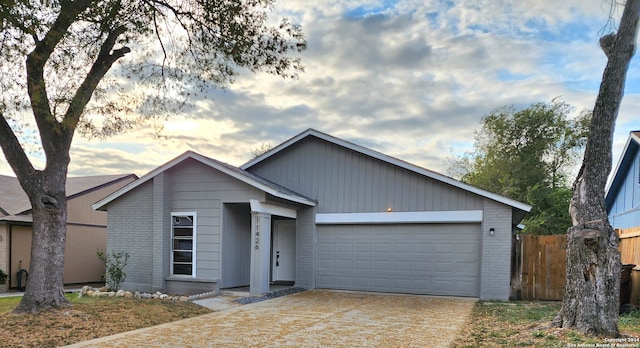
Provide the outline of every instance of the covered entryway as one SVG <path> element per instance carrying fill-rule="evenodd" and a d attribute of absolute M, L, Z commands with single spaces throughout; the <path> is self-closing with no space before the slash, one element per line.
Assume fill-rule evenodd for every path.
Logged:
<path fill-rule="evenodd" d="M 296 221 L 289 219 L 273 219 L 272 246 L 272 282 L 277 283 L 289 283 L 293 284 L 295 280 L 296 264 Z"/>
<path fill-rule="evenodd" d="M 389 224 L 385 225 L 319 225 L 317 288 L 439 295 L 479 297 L 479 287 L 481 231 L 480 224 Z"/>
<path fill-rule="evenodd" d="M 270 203 L 260 202 L 256 200 L 250 200 L 251 214 L 251 256 L 250 279 L 250 294 L 264 294 L 269 291 L 269 286 L 275 277 L 295 283 L 295 243 L 297 210 Z M 282 271 L 278 269 L 282 263 Z"/>

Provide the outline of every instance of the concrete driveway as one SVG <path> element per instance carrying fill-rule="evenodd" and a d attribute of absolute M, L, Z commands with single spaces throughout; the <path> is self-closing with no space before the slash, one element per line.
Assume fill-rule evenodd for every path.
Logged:
<path fill-rule="evenodd" d="M 238 306 L 197 317 L 79 343 L 71 347 L 270 347 L 447 347 L 468 318 L 476 299 L 332 291 L 313 290 L 247 305 Z"/>

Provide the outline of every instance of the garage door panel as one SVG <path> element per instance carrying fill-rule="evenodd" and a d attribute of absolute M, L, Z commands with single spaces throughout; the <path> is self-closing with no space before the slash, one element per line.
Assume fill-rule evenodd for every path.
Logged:
<path fill-rule="evenodd" d="M 375 260 L 377 261 L 373 261 L 373 264 L 376 270 L 385 271 L 390 270 L 392 269 L 391 262 L 389 261 Z"/>
<path fill-rule="evenodd" d="M 467 224 L 447 225 L 429 224 L 427 225 L 366 225 L 320 226 L 319 231 L 318 273 L 317 277 L 318 287 L 323 288 L 460 296 L 478 296 L 480 226 L 476 224 Z"/>
<path fill-rule="evenodd" d="M 372 270 L 371 263 L 370 261 L 356 261 L 355 266 L 356 266 L 356 270 L 365 271 L 370 271 Z"/>
<path fill-rule="evenodd" d="M 387 243 L 381 244 L 382 243 L 377 243 L 375 244 L 374 245 L 374 252 L 388 252 L 391 250 L 391 246 Z"/>
<path fill-rule="evenodd" d="M 370 253 L 372 249 L 372 247 L 370 244 L 366 243 L 367 244 L 364 243 L 360 244 L 356 244 L 355 247 L 355 252 L 358 253 Z"/>

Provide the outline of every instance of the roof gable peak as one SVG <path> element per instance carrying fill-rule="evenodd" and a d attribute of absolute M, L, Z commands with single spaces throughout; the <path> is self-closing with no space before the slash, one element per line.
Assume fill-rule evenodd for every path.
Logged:
<path fill-rule="evenodd" d="M 429 178 L 439 181 L 507 205 L 526 212 L 530 211 L 532 207 L 527 204 L 496 194 L 465 183 L 444 175 L 379 152 L 371 149 L 319 131 L 312 128 L 306 130 L 276 146 L 272 149 L 240 166 L 241 169 L 246 170 L 257 164 L 270 158 L 274 155 L 310 136 L 315 137 L 336 145 L 341 146 L 362 154 L 422 175 Z"/>

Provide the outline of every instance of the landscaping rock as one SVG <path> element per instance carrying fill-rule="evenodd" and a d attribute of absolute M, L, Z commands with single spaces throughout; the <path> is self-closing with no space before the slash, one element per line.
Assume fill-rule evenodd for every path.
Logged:
<path fill-rule="evenodd" d="M 291 288 L 283 289 L 271 291 L 263 296 L 259 297 L 246 297 L 238 299 L 235 301 L 241 304 L 246 304 L 259 302 L 270 299 L 287 295 L 293 294 L 299 292 L 306 291 L 306 289 L 298 287 Z"/>
<path fill-rule="evenodd" d="M 173 295 L 166 294 L 159 291 L 152 293 L 139 292 L 137 291 L 134 292 L 122 290 L 114 291 L 109 291 L 108 287 L 94 288 L 87 286 L 83 286 L 78 294 L 79 298 L 84 296 L 93 297 L 122 297 L 127 298 L 150 299 L 179 301 L 186 302 L 198 298 L 209 297 L 216 293 L 214 292 L 209 292 L 201 294 L 189 296 Z"/>

